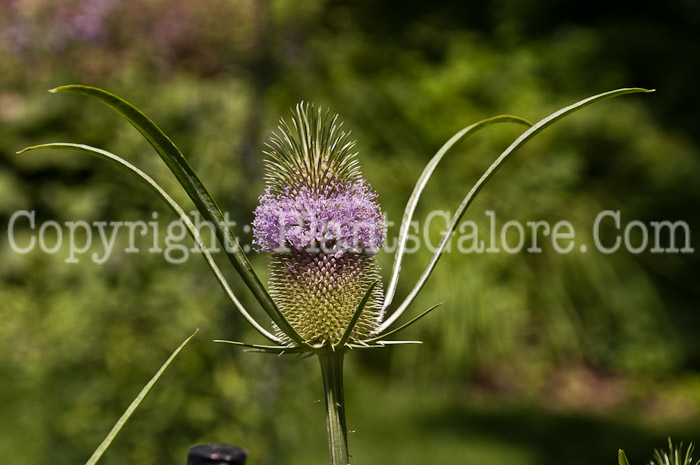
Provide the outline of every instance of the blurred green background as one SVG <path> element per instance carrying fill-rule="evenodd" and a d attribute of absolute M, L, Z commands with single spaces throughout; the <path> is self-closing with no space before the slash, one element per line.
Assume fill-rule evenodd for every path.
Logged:
<path fill-rule="evenodd" d="M 592 224 L 601 209 L 621 210 L 623 221 L 681 220 L 690 224 L 692 246 L 698 249 L 700 178 L 697 78 L 700 73 L 700 3 L 694 0 L 624 2 L 532 0 L 439 1 L 143 0 L 0 0 L 0 365 L 0 455 L 9 464 L 82 464 L 140 389 L 170 353 L 196 327 L 201 332 L 169 370 L 103 459 L 104 464 L 184 464 L 188 446 L 204 442 L 229 442 L 250 449 L 250 465 L 327 464 L 322 386 L 316 361 L 251 354 L 210 342 L 217 338 L 262 342 L 230 306 L 200 256 L 174 266 L 157 253 L 124 254 L 129 238 L 120 233 L 116 253 L 102 266 L 81 255 L 79 263 L 65 263 L 69 252 L 16 254 L 7 239 L 9 218 L 19 209 L 36 210 L 38 225 L 46 221 L 150 221 L 156 211 L 163 230 L 172 216 L 149 190 L 120 170 L 82 154 L 47 152 L 15 155 L 23 146 L 55 141 L 88 143 L 118 153 L 150 172 L 190 208 L 169 172 L 135 130 L 101 104 L 77 96 L 48 94 L 45 89 L 68 83 L 96 85 L 124 97 L 150 115 L 181 148 L 219 202 L 241 226 L 249 221 L 263 186 L 261 147 L 279 118 L 301 99 L 338 111 L 355 136 L 363 169 L 390 220 L 396 221 L 426 161 L 454 132 L 479 119 L 506 112 L 534 120 L 586 96 L 619 87 L 642 86 L 659 89 L 655 94 L 627 96 L 586 109 L 543 133 L 500 171 L 466 215 L 487 229 L 486 210 L 493 210 L 500 221 L 569 220 L 584 243 L 592 244 Z M 617 448 L 625 448 L 632 464 L 644 463 L 669 435 L 680 442 L 700 439 L 700 320 L 699 254 L 557 253 L 545 243 L 542 254 L 446 254 L 411 313 L 443 300 L 446 305 L 404 334 L 425 344 L 351 354 L 346 381 L 350 445 L 355 464 L 408 463 L 521 465 L 615 463 Z M 521 130 L 503 125 L 479 133 L 448 157 L 425 193 L 418 219 L 435 209 L 452 211 L 478 176 Z M 405 295 L 430 255 L 425 249 L 406 259 L 398 294 Z M 245 302 L 261 315 L 224 260 L 220 262 Z M 22 245 L 35 233 L 22 221 L 14 234 Z M 393 257 L 384 251 L 379 255 L 386 277 Z M 252 254 L 253 265 L 265 275 L 265 257 Z M 153 238 L 139 236 L 137 244 L 146 250 Z M 441 226 L 435 222 L 431 238 L 438 239 Z"/>

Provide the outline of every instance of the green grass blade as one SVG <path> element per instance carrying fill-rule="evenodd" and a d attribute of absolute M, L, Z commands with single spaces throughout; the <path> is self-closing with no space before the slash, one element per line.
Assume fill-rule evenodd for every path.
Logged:
<path fill-rule="evenodd" d="M 686 451 L 686 453 L 683 462 L 684 465 L 691 465 L 692 463 L 692 455 L 694 450 L 694 446 L 692 442 L 691 442 L 688 447 Z"/>
<path fill-rule="evenodd" d="M 481 129 L 493 124 L 510 122 L 531 127 L 531 123 L 521 118 L 508 115 L 501 115 L 480 121 L 464 128 L 455 134 L 442 146 L 425 167 L 415 186 L 406 206 L 402 220 L 391 276 L 385 296 L 384 309 L 388 308 L 393 299 L 398 281 L 402 262 L 405 251 L 410 226 L 413 216 L 421 195 L 437 166 L 445 155 L 459 142 Z"/>
<path fill-rule="evenodd" d="M 93 454 L 86 463 L 86 465 L 95 465 L 109 447 L 115 438 L 134 412 L 140 405 L 150 391 L 166 370 L 171 363 L 192 338 L 196 335 L 198 329 L 182 343 L 170 356 L 150 381 L 145 386 L 119 419 L 103 441 L 97 448 Z"/>
<path fill-rule="evenodd" d="M 618 454 L 618 465 L 629 465 L 629 463 L 625 453 L 622 449 L 619 449 Z"/>
<path fill-rule="evenodd" d="M 492 164 L 475 184 L 465 197 L 452 218 L 434 255 L 405 300 L 389 318 L 377 330 L 382 331 L 389 327 L 394 321 L 402 315 L 418 294 L 431 274 L 440 258 L 465 212 L 480 191 L 502 165 L 520 148 L 540 132 L 560 119 L 586 106 L 617 96 L 633 93 L 648 93 L 654 91 L 640 88 L 624 88 L 596 95 L 580 101 L 561 109 L 541 120 L 516 139 Z"/>
<path fill-rule="evenodd" d="M 237 309 L 252 326 L 266 338 L 278 343 L 281 341 L 262 327 L 246 310 L 234 294 L 204 243 L 198 230 L 181 207 L 172 199 L 157 182 L 141 170 L 120 157 L 107 151 L 86 145 L 67 143 L 52 143 L 39 145 L 26 148 L 17 153 L 46 149 L 68 150 L 82 152 L 100 158 L 125 169 L 143 182 L 159 196 L 183 222 L 194 241 L 201 251 L 205 259 L 225 293 Z"/>
<path fill-rule="evenodd" d="M 370 297 L 372 292 L 378 283 L 380 281 L 376 280 L 370 285 L 360 301 L 357 308 L 352 317 L 346 329 L 338 343 L 334 346 L 342 348 L 349 339 L 352 332 L 361 314 L 364 309 L 366 304 Z"/>
<path fill-rule="evenodd" d="M 124 118 L 141 133 L 157 152 L 179 181 L 205 219 L 213 224 L 217 238 L 221 243 L 232 264 L 271 319 L 291 338 L 296 342 L 303 343 L 302 339 L 279 310 L 251 266 L 234 233 L 226 222 L 221 210 L 193 170 L 184 156 L 171 140 L 164 134 L 160 128 L 141 111 L 116 95 L 94 87 L 78 85 L 68 85 L 51 89 L 52 93 L 60 92 L 75 93 L 95 98 L 105 104 Z"/>

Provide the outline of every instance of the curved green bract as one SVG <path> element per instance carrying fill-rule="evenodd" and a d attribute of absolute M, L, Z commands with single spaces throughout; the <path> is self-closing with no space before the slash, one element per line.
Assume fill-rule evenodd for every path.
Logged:
<path fill-rule="evenodd" d="M 405 208 L 401 226 L 390 280 L 385 294 L 384 309 L 388 308 L 393 299 L 398 281 L 409 232 L 410 225 L 418 202 L 423 191 L 437 166 L 445 155 L 459 142 L 481 129 L 493 124 L 502 123 L 514 123 L 531 127 L 532 125 L 529 121 L 515 116 L 501 115 L 480 121 L 464 128 L 452 136 L 439 150 L 427 164 L 417 182 Z"/>
<path fill-rule="evenodd" d="M 86 463 L 86 465 L 95 465 L 109 447 L 122 428 L 142 402 L 153 387 L 172 362 L 192 338 L 197 334 L 198 329 L 182 343 L 170 356 L 153 377 L 144 387 L 117 422 Z"/>
<path fill-rule="evenodd" d="M 405 329 L 424 317 L 435 309 L 442 305 L 445 302 L 441 302 L 431 307 L 424 311 L 420 314 L 404 324 L 390 331 L 382 333 L 375 337 L 364 341 L 370 343 L 379 341 L 382 339 L 397 333 Z M 383 341 L 381 342 L 387 343 L 387 341 Z"/>
<path fill-rule="evenodd" d="M 267 331 L 248 313 L 234 294 L 204 243 L 198 230 L 183 210 L 150 176 L 120 157 L 107 151 L 86 145 L 67 143 L 51 143 L 28 147 L 17 153 L 21 153 L 29 151 L 47 149 L 70 150 L 86 153 L 107 161 L 127 170 L 154 191 L 171 209 L 181 220 L 199 248 L 219 283 L 231 301 L 248 322 L 265 337 L 274 342 L 281 343 L 279 339 Z"/>
<path fill-rule="evenodd" d="M 641 88 L 622 88 L 593 96 L 561 109 L 541 120 L 516 139 L 492 164 L 475 184 L 462 201 L 447 227 L 439 246 L 427 266 L 406 298 L 393 314 L 377 329 L 381 332 L 386 329 L 398 318 L 402 315 L 418 294 L 431 274 L 444 251 L 465 212 L 480 191 L 502 165 L 520 148 L 540 132 L 560 119 L 586 106 L 614 97 L 632 93 L 648 93 L 654 91 Z"/>
<path fill-rule="evenodd" d="M 291 353 L 302 353 L 307 351 L 307 348 L 299 346 L 285 346 L 279 345 L 275 346 L 254 344 L 250 344 L 236 341 L 224 340 L 214 340 L 215 343 L 225 343 L 247 348 L 249 351 L 275 354 L 280 355 Z"/>
<path fill-rule="evenodd" d="M 142 112 L 132 105 L 119 97 L 103 90 L 93 87 L 77 85 L 68 85 L 49 90 L 53 93 L 60 92 L 75 93 L 95 98 L 108 106 L 124 118 L 141 133 L 157 152 L 179 181 L 205 219 L 213 224 L 217 237 L 234 267 L 269 316 L 291 339 L 300 344 L 305 343 L 281 313 L 251 266 L 236 237 L 226 222 L 220 209 L 193 170 L 181 152 L 159 127 Z"/>
<path fill-rule="evenodd" d="M 341 337 L 338 343 L 333 346 L 334 347 L 342 348 L 350 338 L 356 324 L 370 297 L 372 292 L 376 286 L 380 282 L 377 280 L 370 285 L 365 293 L 361 299 L 356 310 L 353 315 L 345 331 Z"/>

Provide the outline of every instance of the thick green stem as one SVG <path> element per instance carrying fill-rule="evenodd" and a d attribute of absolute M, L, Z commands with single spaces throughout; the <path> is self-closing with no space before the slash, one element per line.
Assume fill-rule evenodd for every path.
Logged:
<path fill-rule="evenodd" d="M 335 351 L 325 350 L 318 353 L 323 379 L 326 406 L 327 410 L 327 429 L 329 449 L 332 465 L 349 465 L 347 441 L 347 434 L 343 388 L 343 362 L 344 350 Z"/>

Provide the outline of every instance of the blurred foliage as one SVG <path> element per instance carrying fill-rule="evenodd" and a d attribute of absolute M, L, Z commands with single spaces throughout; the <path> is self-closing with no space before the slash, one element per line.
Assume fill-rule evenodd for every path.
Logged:
<path fill-rule="evenodd" d="M 480 2 L 234 0 L 230 1 L 0 0 L 0 221 L 5 226 L 16 209 L 36 209 L 38 221 L 152 221 L 156 211 L 162 240 L 170 215 L 148 190 L 119 170 L 81 154 L 59 153 L 14 154 L 22 146 L 55 141 L 89 143 L 120 154 L 152 173 L 179 200 L 187 200 L 163 165 L 134 129 L 99 104 L 73 96 L 47 94 L 44 89 L 70 83 L 96 85 L 122 96 L 147 112 L 179 146 L 239 228 L 248 222 L 262 188 L 260 150 L 269 130 L 298 100 L 312 100 L 339 113 L 357 138 L 363 170 L 377 192 L 390 221 L 396 221 L 425 163 L 447 138 L 469 123 L 503 112 L 534 120 L 585 96 L 619 86 L 657 87 L 657 94 L 627 97 L 589 108 L 542 134 L 502 169 L 466 215 L 487 232 L 486 210 L 493 210 L 500 224 L 508 220 L 572 221 L 580 241 L 592 245 L 592 224 L 599 210 L 621 210 L 624 221 L 683 220 L 691 226 L 693 247 L 698 248 L 700 185 L 699 131 L 693 111 L 698 105 L 700 7 L 696 1 L 571 3 L 548 0 L 495 0 Z M 358 464 L 416 459 L 443 464 L 473 462 L 527 464 L 612 462 L 619 447 L 640 464 L 668 433 L 678 440 L 696 440 L 700 425 L 699 254 L 556 253 L 543 237 L 541 254 L 446 254 L 415 306 L 414 312 L 440 301 L 447 303 L 411 331 L 425 345 L 353 354 L 347 383 L 352 450 Z M 123 254 L 129 238 L 120 233 L 116 253 L 102 266 L 82 255 L 78 264 L 65 263 L 68 252 L 16 254 L 4 238 L 0 243 L 0 454 L 13 462 L 59 465 L 84 461 L 138 391 L 182 339 L 198 327 L 202 331 L 174 364 L 104 458 L 104 463 L 183 463 L 187 447 L 198 442 L 231 442 L 251 449 L 250 464 L 324 463 L 326 457 L 320 377 L 314 362 L 246 354 L 208 342 L 216 338 L 252 340 L 255 336 L 224 300 L 202 259 L 172 266 L 160 254 Z M 493 158 L 518 134 L 518 128 L 494 127 L 469 140 L 444 161 L 417 211 L 420 219 L 433 209 L 451 210 Z M 397 296 L 405 295 L 430 255 L 424 250 L 406 259 Z M 256 308 L 233 275 L 228 275 L 246 303 Z M 252 254 L 255 267 L 264 275 L 266 258 Z M 379 257 L 387 274 L 393 257 L 383 252 Z M 22 245 L 36 231 L 16 231 Z M 141 249 L 151 247 L 152 237 L 137 237 Z M 430 232 L 434 243 L 442 226 L 435 220 Z"/>

